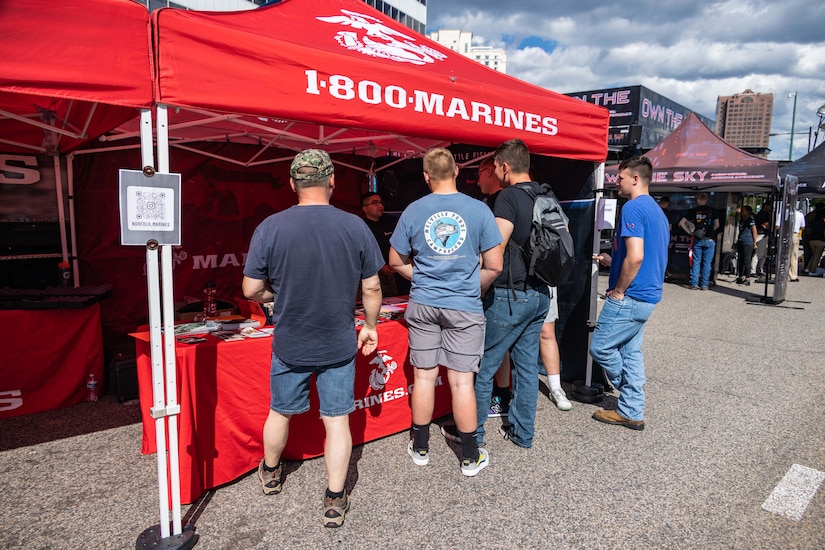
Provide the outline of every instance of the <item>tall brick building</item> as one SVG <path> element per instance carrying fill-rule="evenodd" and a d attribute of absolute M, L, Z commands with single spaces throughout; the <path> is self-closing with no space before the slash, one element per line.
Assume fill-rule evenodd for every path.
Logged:
<path fill-rule="evenodd" d="M 773 94 L 763 94 L 747 89 L 743 92 L 729 96 L 719 96 L 717 100 L 716 133 L 730 144 L 762 158 L 766 158 L 770 152 L 769 145 L 774 97 Z"/>

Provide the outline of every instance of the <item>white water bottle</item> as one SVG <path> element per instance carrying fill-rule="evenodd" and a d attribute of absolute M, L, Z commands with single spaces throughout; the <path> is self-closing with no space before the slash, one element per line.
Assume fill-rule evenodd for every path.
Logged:
<path fill-rule="evenodd" d="M 93 373 L 89 373 L 86 385 L 87 392 L 87 396 L 86 400 L 89 402 L 98 402 L 98 383 Z"/>

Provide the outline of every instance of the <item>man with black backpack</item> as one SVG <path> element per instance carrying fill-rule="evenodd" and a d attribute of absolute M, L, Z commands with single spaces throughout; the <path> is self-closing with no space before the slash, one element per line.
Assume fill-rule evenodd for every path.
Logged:
<path fill-rule="evenodd" d="M 535 276 L 528 273 L 529 259 L 523 251 L 528 249 L 533 217 L 534 198 L 515 184 L 529 185 L 536 195 L 540 186 L 530 180 L 530 154 L 525 144 L 519 140 L 510 140 L 500 145 L 494 155 L 495 174 L 504 186 L 495 203 L 494 212 L 503 240 L 504 260 L 503 269 L 483 298 L 486 322 L 485 349 L 480 368 L 475 381 L 478 420 L 477 439 L 480 445 L 483 441 L 488 408 L 491 400 L 493 378 L 509 349 L 512 366 L 512 378 L 513 394 L 508 413 L 508 423 L 499 429 L 503 437 L 519 446 L 528 448 L 532 446 L 538 388 L 539 335 L 551 304 L 548 285 Z"/>
<path fill-rule="evenodd" d="M 679 226 L 686 232 L 692 235 L 691 251 L 692 255 L 689 284 L 692 290 L 700 289 L 704 291 L 708 289 L 716 245 L 716 234 L 720 224 L 713 208 L 707 205 L 708 193 L 701 192 L 696 195 L 697 206 L 689 210 L 679 222 Z"/>

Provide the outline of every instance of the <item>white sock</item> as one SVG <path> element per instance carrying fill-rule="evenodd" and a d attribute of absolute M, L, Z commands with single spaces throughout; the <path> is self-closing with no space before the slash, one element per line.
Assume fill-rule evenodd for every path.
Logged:
<path fill-rule="evenodd" d="M 556 374 L 554 375 L 547 375 L 548 379 L 549 386 L 551 391 L 557 389 L 561 388 L 560 379 L 560 374 Z"/>

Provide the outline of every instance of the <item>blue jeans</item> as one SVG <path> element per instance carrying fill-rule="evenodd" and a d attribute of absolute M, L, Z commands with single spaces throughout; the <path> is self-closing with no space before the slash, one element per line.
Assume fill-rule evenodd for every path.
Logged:
<path fill-rule="evenodd" d="M 708 287 L 716 245 L 716 242 L 712 239 L 701 239 L 694 242 L 693 247 L 693 263 L 690 270 L 690 286 Z"/>
<path fill-rule="evenodd" d="M 644 302 L 626 296 L 621 301 L 607 297 L 591 341 L 590 352 L 592 357 L 603 369 L 609 381 L 621 394 L 618 400 L 618 413 L 629 420 L 644 420 L 645 397 L 643 387 L 646 380 L 643 356 L 641 350 L 644 327 L 656 304 Z"/>
<path fill-rule="evenodd" d="M 475 380 L 475 390 L 478 417 L 477 442 L 482 445 L 485 432 L 484 426 L 492 396 L 493 379 L 506 353 L 510 351 L 513 396 L 509 408 L 508 419 L 512 425 L 512 441 L 517 445 L 528 448 L 532 446 L 538 390 L 539 339 L 541 328 L 550 306 L 548 287 L 544 287 L 523 291 L 491 287 L 484 298 L 486 326 L 484 355 Z"/>

